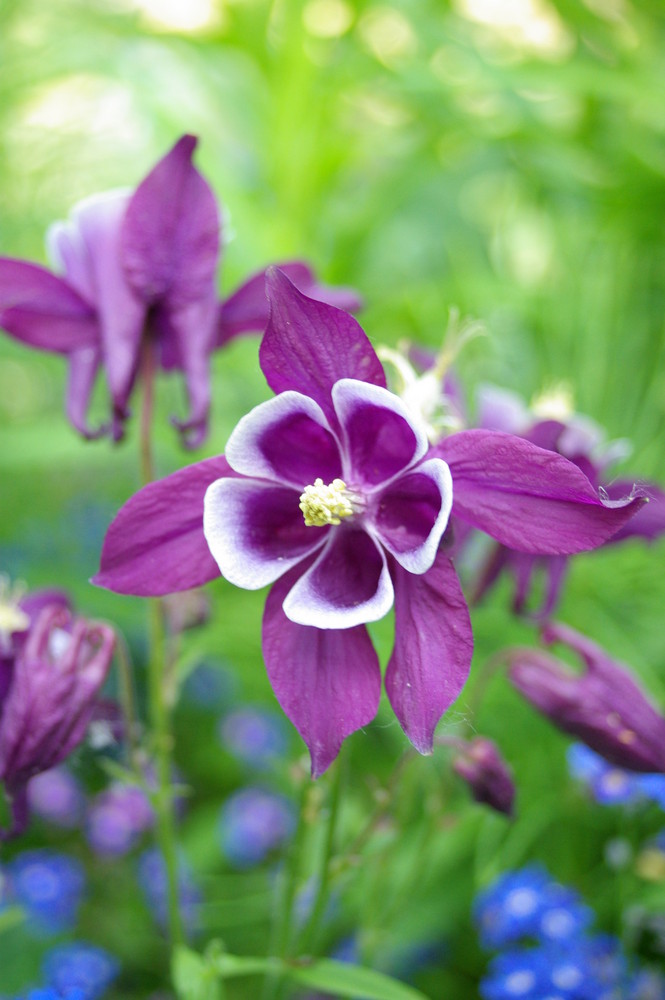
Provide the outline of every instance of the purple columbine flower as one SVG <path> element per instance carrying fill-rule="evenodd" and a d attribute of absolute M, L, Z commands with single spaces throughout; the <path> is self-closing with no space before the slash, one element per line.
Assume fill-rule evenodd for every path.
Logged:
<path fill-rule="evenodd" d="M 73 426 L 88 439 L 111 433 L 115 441 L 122 438 L 131 396 L 144 359 L 146 364 L 183 373 L 190 409 L 184 420 L 175 420 L 186 446 L 196 447 L 205 439 L 210 403 L 210 357 L 213 351 L 241 333 L 263 330 L 268 316 L 263 290 L 263 272 L 254 276 L 224 302 L 218 300 L 216 278 L 220 252 L 220 213 L 213 191 L 191 161 L 198 139 L 185 134 L 155 166 L 133 192 L 109 192 L 86 199 L 74 209 L 69 221 L 52 226 L 47 243 L 58 273 L 19 259 L 0 258 L 0 324 L 11 336 L 32 347 L 65 355 L 70 363 L 66 413 Z M 300 261 L 286 265 L 296 283 L 318 296 L 355 308 L 360 302 L 349 289 L 330 289 L 317 284 L 310 268 Z M 110 423 L 94 430 L 88 424 L 88 407 L 99 369 L 104 368 L 112 408 Z"/>
<path fill-rule="evenodd" d="M 242 587 L 256 589 L 272 583 L 263 622 L 263 654 L 277 699 L 311 750 L 313 775 L 320 775 L 335 758 L 345 737 L 374 718 L 380 698 L 381 672 L 366 626 L 395 608 L 395 644 L 384 679 L 390 702 L 409 739 L 422 754 L 431 752 L 435 725 L 465 684 L 473 649 L 469 613 L 454 568 L 441 542 L 451 513 L 511 546 L 547 555 L 574 552 L 600 545 L 631 516 L 643 501 L 633 496 L 612 503 L 600 495 L 579 468 L 560 456 L 510 435 L 478 430 L 455 433 L 430 448 L 424 427 L 386 387 L 383 369 L 365 334 L 351 315 L 302 295 L 279 269 L 269 269 L 267 283 L 271 317 L 260 348 L 260 364 L 276 396 L 244 417 L 230 437 L 227 455 L 205 460 L 146 487 L 123 507 L 107 533 L 96 583 L 123 594 L 156 595 L 197 586 L 221 574 Z"/>
<path fill-rule="evenodd" d="M 459 741 L 458 752 L 453 760 L 453 769 L 469 786 L 475 801 L 486 804 L 497 811 L 512 817 L 515 794 L 515 787 L 511 770 L 495 743 L 486 737 L 477 737 L 467 742 Z"/>
<path fill-rule="evenodd" d="M 562 730 L 577 737 L 611 763 L 623 768 L 640 772 L 665 772 L 665 718 L 654 707 L 632 677 L 629 668 L 611 659 L 604 650 L 576 631 L 560 624 L 549 624 L 542 631 L 544 643 L 562 643 L 579 655 L 586 665 L 586 672 L 581 675 L 572 673 L 563 663 L 543 651 L 531 649 L 515 649 L 508 652 L 510 680 L 526 699 Z"/>
<path fill-rule="evenodd" d="M 483 385 L 479 392 L 478 426 L 519 435 L 539 446 L 562 455 L 578 465 L 596 487 L 609 499 L 617 499 L 629 493 L 634 482 L 612 477 L 609 471 L 614 463 L 628 454 L 631 448 L 625 440 L 608 442 L 601 427 L 589 418 L 574 412 L 565 386 L 560 386 L 538 398 L 530 410 L 516 394 L 490 385 Z M 568 558 L 566 554 L 548 555 L 524 552 L 505 545 L 496 545 L 492 550 L 480 572 L 473 599 L 478 602 L 505 572 L 511 574 L 515 582 L 513 608 L 516 614 L 524 614 L 531 605 L 537 575 L 542 571 L 545 581 L 545 592 L 541 606 L 531 611 L 532 618 L 543 619 L 549 617 L 557 606 L 568 568 Z M 665 533 L 665 491 L 658 484 L 640 481 L 640 491 L 650 500 L 626 523 L 603 544 L 615 543 L 631 538 L 640 538 L 647 542 L 653 542 Z"/>
<path fill-rule="evenodd" d="M 28 816 L 27 784 L 34 776 L 59 764 L 83 739 L 93 714 L 96 696 L 107 676 L 113 653 L 115 638 L 112 629 L 106 625 L 73 617 L 59 592 L 49 592 L 55 603 L 37 592 L 31 600 L 26 597 L 20 604 L 21 608 L 42 608 L 37 612 L 26 612 L 27 627 L 11 634 L 4 655 L 0 650 L 0 775 L 12 804 L 13 824 L 9 832 L 0 833 L 0 838 L 17 835 L 24 829 Z"/>

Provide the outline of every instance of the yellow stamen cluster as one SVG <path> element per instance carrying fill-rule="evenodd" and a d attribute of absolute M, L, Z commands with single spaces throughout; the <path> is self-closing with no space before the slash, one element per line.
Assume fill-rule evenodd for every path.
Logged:
<path fill-rule="evenodd" d="M 336 478 L 327 487 L 321 478 L 317 478 L 313 485 L 308 485 L 300 497 L 300 508 L 304 516 L 305 526 L 316 526 L 337 525 L 341 523 L 341 519 L 351 516 L 354 512 L 352 504 L 346 493 L 346 485 L 343 480 Z"/>
<path fill-rule="evenodd" d="M 567 421 L 574 413 L 574 396 L 571 386 L 566 382 L 558 382 L 545 387 L 538 395 L 534 396 L 531 402 L 531 409 L 534 415 L 542 420 L 550 420 Z"/>
<path fill-rule="evenodd" d="M 30 622 L 28 615 L 19 608 L 18 604 L 26 588 L 20 585 L 12 588 L 6 575 L 2 574 L 0 578 L 0 634 L 8 635 L 13 632 L 27 630 Z"/>

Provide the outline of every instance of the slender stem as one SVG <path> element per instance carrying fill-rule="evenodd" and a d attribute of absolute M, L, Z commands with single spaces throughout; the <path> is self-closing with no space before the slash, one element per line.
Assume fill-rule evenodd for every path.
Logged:
<path fill-rule="evenodd" d="M 116 651 L 119 681 L 119 694 L 126 728 L 130 762 L 133 770 L 137 776 L 143 777 L 140 764 L 141 755 L 138 736 L 139 730 L 130 657 L 125 639 L 121 634 L 117 633 Z"/>
<path fill-rule="evenodd" d="M 338 760 L 334 766 L 334 773 L 331 788 L 323 847 L 320 858 L 320 868 L 317 884 L 316 893 L 309 918 L 302 935 L 299 946 L 300 953 L 306 955 L 311 948 L 315 940 L 328 903 L 331 874 L 331 866 L 341 798 L 341 791 L 346 775 L 346 756 Z"/>
<path fill-rule="evenodd" d="M 162 602 L 157 599 L 149 601 L 149 637 L 148 684 L 149 712 L 157 785 L 153 798 L 156 815 L 156 835 L 165 866 L 170 940 L 173 946 L 184 942 L 184 933 L 179 903 L 178 874 L 178 863 L 173 794 L 171 781 L 173 740 L 171 729 L 170 705 L 167 690 L 167 657 L 165 627 Z M 154 464 L 152 448 L 152 425 L 154 394 L 154 380 L 156 364 L 153 345 L 149 337 L 144 337 L 141 364 L 143 390 L 143 402 L 140 423 L 140 466 L 143 486 L 154 479 Z"/>
<path fill-rule="evenodd" d="M 297 827 L 278 884 L 278 902 L 271 930 L 269 952 L 269 957 L 276 956 L 284 959 L 288 954 L 292 936 L 292 927 L 300 864 L 302 858 L 307 822 L 310 785 L 304 778 L 300 797 Z M 273 970 L 267 971 L 262 994 L 262 1000 L 274 1000 L 279 994 L 282 978 L 281 972 Z"/>

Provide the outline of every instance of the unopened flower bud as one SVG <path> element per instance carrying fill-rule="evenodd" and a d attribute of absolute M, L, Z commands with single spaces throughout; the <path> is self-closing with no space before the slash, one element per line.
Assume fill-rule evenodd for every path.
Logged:
<path fill-rule="evenodd" d="M 475 801 L 486 804 L 495 810 L 510 816 L 513 812 L 515 789 L 511 770 L 494 742 L 484 737 L 477 737 L 460 747 L 460 751 L 453 761 L 453 769 L 469 786 Z"/>
<path fill-rule="evenodd" d="M 510 666 L 509 675 L 513 684 L 531 703 L 561 729 L 577 737 L 611 763 L 623 768 L 640 772 L 665 772 L 665 719 L 654 707 L 630 674 L 629 668 L 612 660 L 600 647 L 573 630 L 557 623 L 544 627 L 542 638 L 547 645 L 556 642 L 565 644 L 582 658 L 587 668 L 584 674 L 575 674 L 557 659 L 542 651 L 530 649 L 515 649 L 509 653 Z"/>

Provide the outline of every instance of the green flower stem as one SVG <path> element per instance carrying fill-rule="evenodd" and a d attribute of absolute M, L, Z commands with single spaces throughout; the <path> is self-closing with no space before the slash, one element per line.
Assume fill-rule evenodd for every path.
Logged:
<path fill-rule="evenodd" d="M 173 948 L 184 943 L 184 934 L 179 902 L 178 877 L 178 861 L 174 809 L 174 798 L 171 780 L 173 743 L 170 708 L 166 634 L 163 605 L 159 599 L 149 601 L 149 654 L 147 679 L 152 751 L 154 755 L 157 786 L 152 796 L 156 817 L 156 836 L 165 867 L 167 887 L 167 902 L 170 940 Z M 153 344 L 148 334 L 144 339 L 141 361 L 143 392 L 139 443 L 141 478 L 144 486 L 154 479 L 154 461 L 152 445 L 152 425 L 156 361 Z"/>
<path fill-rule="evenodd" d="M 342 789 L 346 776 L 346 757 L 341 749 L 340 756 L 334 765 L 323 845 L 320 857 L 320 866 L 315 897 L 310 916 L 301 937 L 298 950 L 301 955 L 307 955 L 316 939 L 328 902 L 331 877 L 332 862 Z"/>
<path fill-rule="evenodd" d="M 135 776 L 143 780 L 144 776 L 141 766 L 141 753 L 138 736 L 139 730 L 132 673 L 132 666 L 126 642 L 123 636 L 116 629 L 116 658 L 119 682 L 119 696 L 125 722 L 130 763 Z"/>
<path fill-rule="evenodd" d="M 311 784 L 304 777 L 300 796 L 297 826 L 278 884 L 278 897 L 275 916 L 272 923 L 269 948 L 269 957 L 285 958 L 288 954 L 293 934 L 292 927 L 299 872 L 306 836 Z M 271 967 L 266 972 L 261 1000 L 275 1000 L 279 996 L 283 974 Z"/>

